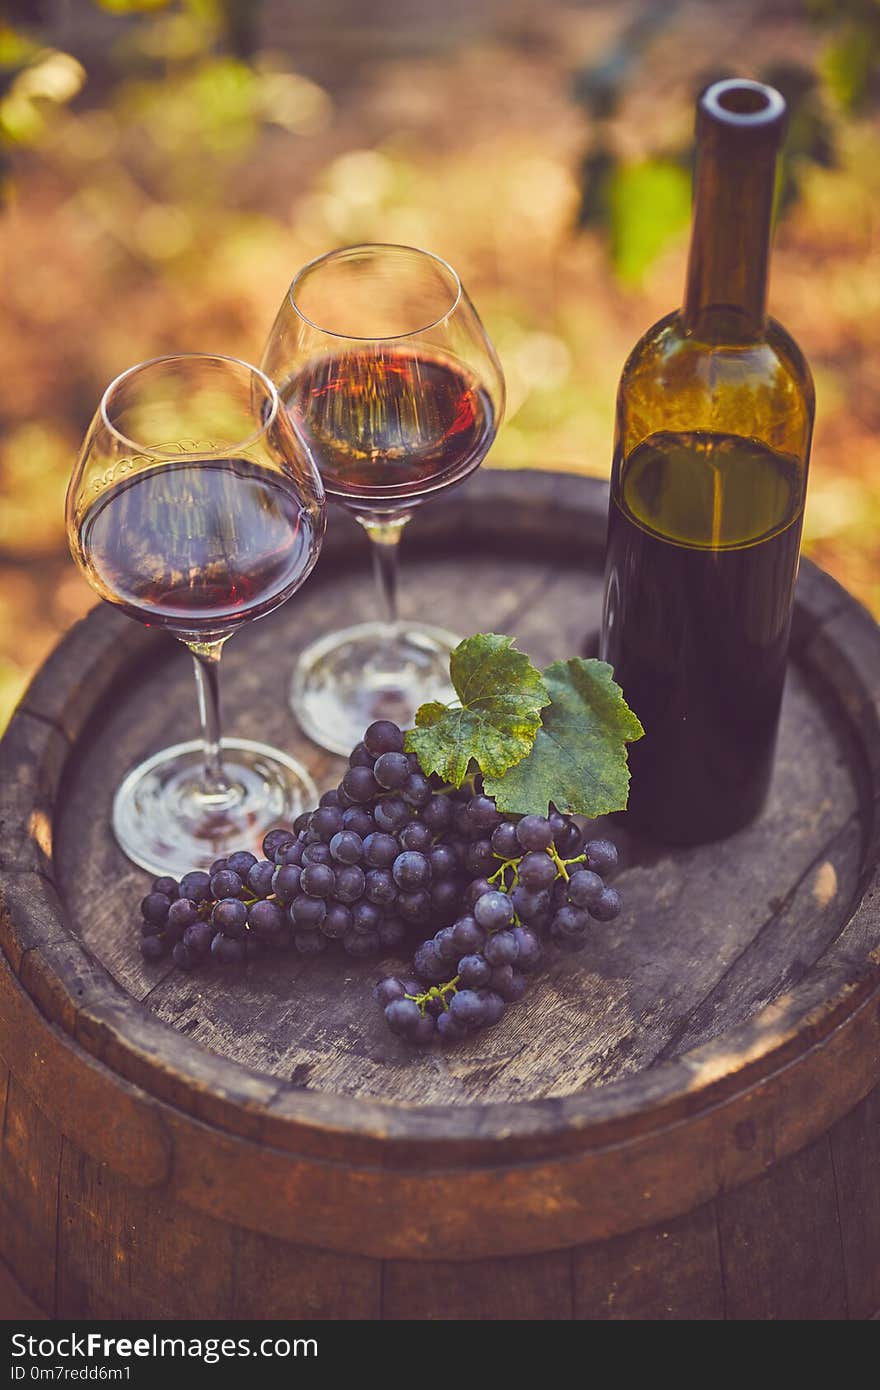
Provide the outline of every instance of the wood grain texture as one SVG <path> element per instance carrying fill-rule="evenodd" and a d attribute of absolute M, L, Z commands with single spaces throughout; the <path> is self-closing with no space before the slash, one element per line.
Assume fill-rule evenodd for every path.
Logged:
<path fill-rule="evenodd" d="M 0 865 L 0 1009 L 0 1078 L 11 1071 L 0 1175 L 4 1203 L 16 1205 L 30 1171 L 36 1186 L 0 1240 L 0 1255 L 27 1297 L 86 1316 L 182 1316 L 169 1301 L 168 1282 L 186 1281 L 194 1315 L 392 1317 L 572 1317 L 719 1317 L 728 1276 L 727 1316 L 866 1316 L 877 1292 L 877 1233 L 869 1183 L 876 1126 L 860 1103 L 880 1079 L 880 638 L 872 621 L 832 580 L 803 565 L 775 783 L 762 820 L 720 845 L 670 853 L 611 826 L 623 849 L 624 916 L 597 932 L 577 964 L 555 962 L 501 1028 L 458 1049 L 415 1058 L 389 1036 L 367 995 L 389 962 L 276 960 L 252 965 L 235 980 L 211 967 L 191 977 L 143 965 L 119 907 L 142 896 L 146 878 L 125 862 L 106 833 L 112 789 L 129 765 L 167 742 L 167 708 L 181 711 L 180 737 L 196 730 L 189 661 L 174 644 L 102 609 L 73 631 L 37 678 L 0 749 L 5 856 Z M 605 490 L 579 479 L 485 476 L 428 509 L 414 523 L 403 588 L 412 610 L 464 630 L 509 630 L 539 663 L 596 647 Z M 228 730 L 279 742 L 310 762 L 320 786 L 334 781 L 340 763 L 309 748 L 286 712 L 286 687 L 295 651 L 315 634 L 373 611 L 363 538 L 336 518 L 314 581 L 288 607 L 230 643 L 225 683 Z M 794 1260 L 809 1270 L 794 1294 L 788 1286 Z M 38 1232 L 32 1264 L 24 1229 Z"/>
<path fill-rule="evenodd" d="M 757 1180 L 718 1198 L 718 1222 L 727 1316 L 735 1320 L 837 1320 L 847 1317 L 847 1298 L 830 1141 L 825 1137 Z"/>
<path fill-rule="evenodd" d="M 830 1137 L 849 1313 L 852 1319 L 870 1318 L 880 1306 L 880 1086 L 833 1128 Z"/>
<path fill-rule="evenodd" d="M 572 1251 L 574 1318 L 586 1320 L 719 1320 L 725 1317 L 724 1298 L 715 1206 L 709 1202 L 678 1220 Z"/>
<path fill-rule="evenodd" d="M 570 1320 L 572 1303 L 571 1256 L 567 1249 L 504 1261 L 492 1260 L 441 1262 L 427 1260 L 388 1262 L 385 1267 L 383 1281 L 382 1316 L 390 1320 Z"/>
<path fill-rule="evenodd" d="M 92 1318 L 195 1319 L 233 1316 L 233 1230 L 221 1222 L 207 1223 L 190 1209 L 167 1199 L 163 1194 L 137 1188 L 119 1178 L 107 1165 L 96 1163 L 67 1142 L 65 1147 L 59 1182 L 57 1316 L 61 1318 Z"/>
<path fill-rule="evenodd" d="M 13 1075 L 8 1083 L 0 1165 L 0 1257 L 15 1274 L 25 1293 L 47 1312 L 53 1311 L 55 1298 L 58 1171 L 61 1163 L 62 1135 Z"/>

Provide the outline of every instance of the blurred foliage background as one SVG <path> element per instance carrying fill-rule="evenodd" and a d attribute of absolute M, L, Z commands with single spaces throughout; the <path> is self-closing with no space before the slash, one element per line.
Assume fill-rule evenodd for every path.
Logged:
<path fill-rule="evenodd" d="M 258 360 L 277 306 L 296 268 L 323 249 L 360 240 L 401 240 L 434 249 L 458 266 L 499 349 L 509 385 L 509 410 L 489 466 L 559 468 L 605 476 L 609 467 L 614 391 L 622 362 L 640 332 L 679 301 L 685 262 L 694 95 L 712 77 L 737 73 L 774 80 L 788 95 L 792 114 L 781 185 L 770 305 L 803 346 L 816 375 L 819 411 L 806 531 L 807 550 L 880 614 L 880 0 L 541 0 L 170 0 L 0 0 L 0 253 L 4 270 L 0 343 L 0 729 L 33 671 L 61 632 L 94 601 L 67 558 L 61 509 L 66 482 L 81 436 L 106 382 L 126 366 L 170 349 L 218 350 Z"/>

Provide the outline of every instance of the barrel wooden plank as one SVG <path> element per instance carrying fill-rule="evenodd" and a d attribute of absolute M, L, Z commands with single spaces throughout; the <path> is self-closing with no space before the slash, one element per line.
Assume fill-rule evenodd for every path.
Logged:
<path fill-rule="evenodd" d="M 60 1174 L 58 1225 L 58 1318 L 139 1318 L 148 1319 L 232 1317 L 234 1309 L 232 1294 L 234 1233 L 225 1223 L 206 1224 L 193 1210 L 165 1198 L 162 1193 L 135 1187 L 121 1179 L 105 1164 L 99 1164 L 66 1142 Z"/>
<path fill-rule="evenodd" d="M 677 1220 L 645 1230 L 633 1232 L 602 1244 L 581 1247 L 573 1252 L 574 1318 L 588 1320 L 719 1320 L 725 1313 L 715 1203 L 707 1203 Z"/>
<path fill-rule="evenodd" d="M 0 1258 L 14 1270 L 27 1295 L 48 1311 L 53 1310 L 55 1298 L 58 1173 L 60 1167 L 63 1136 L 13 1075 L 8 1085 L 0 1162 Z"/>
<path fill-rule="evenodd" d="M 833 1128 L 830 1135 L 849 1313 L 852 1318 L 863 1319 L 873 1316 L 880 1307 L 880 1086 L 860 1105 Z"/>
<path fill-rule="evenodd" d="M 834 1172 L 828 1136 L 824 1137 L 755 1181 L 719 1197 L 719 1228 L 727 1317 L 738 1320 L 836 1320 L 847 1317 L 846 1287 L 837 1212 Z"/>
<path fill-rule="evenodd" d="M 48 1315 L 34 1300 L 29 1297 L 4 1261 L 0 1258 L 0 1321 L 46 1320 Z"/>
<path fill-rule="evenodd" d="M 567 1249 L 505 1261 L 495 1260 L 444 1262 L 427 1260 L 390 1262 L 386 1264 L 383 1282 L 383 1317 L 393 1320 L 567 1320 L 571 1318 L 572 1297 L 571 1254 Z"/>
<path fill-rule="evenodd" d="M 382 1264 L 379 1260 L 305 1248 L 251 1231 L 238 1231 L 236 1240 L 233 1273 L 233 1303 L 237 1317 L 264 1320 L 296 1318 L 314 1319 L 375 1320 L 382 1316 Z"/>

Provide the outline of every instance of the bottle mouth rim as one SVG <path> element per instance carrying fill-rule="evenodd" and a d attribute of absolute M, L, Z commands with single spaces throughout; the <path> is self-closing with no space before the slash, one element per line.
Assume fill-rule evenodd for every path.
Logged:
<path fill-rule="evenodd" d="M 786 114 L 786 103 L 780 92 L 770 85 L 746 78 L 728 78 L 713 83 L 704 90 L 699 100 L 699 108 L 715 122 L 730 129 L 755 130 L 781 124 Z"/>

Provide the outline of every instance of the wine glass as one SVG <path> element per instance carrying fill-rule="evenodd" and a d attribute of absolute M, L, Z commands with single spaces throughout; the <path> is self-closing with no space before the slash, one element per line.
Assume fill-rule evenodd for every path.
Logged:
<path fill-rule="evenodd" d="M 355 246 L 325 254 L 299 270 L 280 309 L 263 356 L 262 369 L 277 382 L 282 401 L 310 447 L 329 496 L 351 511 L 370 539 L 385 620 L 362 623 L 323 637 L 303 651 L 294 670 L 291 705 L 304 731 L 321 747 L 348 754 L 373 719 L 386 718 L 408 728 L 419 705 L 428 699 L 452 700 L 448 655 L 459 639 L 443 627 L 399 618 L 397 603 L 398 544 L 414 509 L 434 493 L 460 482 L 482 462 L 497 432 L 504 406 L 504 380 L 498 358 L 455 270 L 437 256 L 413 247 L 387 244 Z"/>
<path fill-rule="evenodd" d="M 182 354 L 152 359 L 121 374 L 107 388 L 85 438 L 67 493 L 66 528 L 73 557 L 98 594 L 144 624 L 165 628 L 186 645 L 194 657 L 202 738 L 159 751 L 128 774 L 115 794 L 112 823 L 120 847 L 136 863 L 158 875 L 206 867 L 233 849 L 255 848 L 266 829 L 316 803 L 316 788 L 303 768 L 283 753 L 256 741 L 220 738 L 218 674 L 222 648 L 236 628 L 275 609 L 299 588 L 315 564 L 323 538 L 326 510 L 321 478 L 269 378 L 248 363 L 216 355 Z"/>

